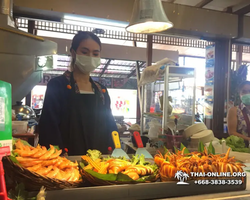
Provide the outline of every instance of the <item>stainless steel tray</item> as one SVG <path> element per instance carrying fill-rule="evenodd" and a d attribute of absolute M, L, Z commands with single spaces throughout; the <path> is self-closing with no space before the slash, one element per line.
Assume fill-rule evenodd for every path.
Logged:
<path fill-rule="evenodd" d="M 73 199 L 76 200 L 108 200 L 141 200 L 165 198 L 174 197 L 181 197 L 186 196 L 207 194 L 216 193 L 235 191 L 246 190 L 246 178 L 242 185 L 198 185 L 193 182 L 195 181 L 190 181 L 188 185 L 177 185 L 176 182 L 161 182 L 149 183 L 130 185 L 122 185 L 90 187 L 71 189 L 60 190 L 52 191 L 48 191 L 47 194 L 46 200 L 56 200 L 54 199 L 67 200 Z"/>

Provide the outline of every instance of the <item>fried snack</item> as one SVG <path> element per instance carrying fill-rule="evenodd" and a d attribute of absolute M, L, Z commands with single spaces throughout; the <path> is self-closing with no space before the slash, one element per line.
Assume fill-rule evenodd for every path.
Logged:
<path fill-rule="evenodd" d="M 215 172 L 219 173 L 224 172 L 229 172 L 232 174 L 235 172 L 243 172 L 242 166 L 246 166 L 244 164 L 236 162 L 235 157 L 229 158 L 229 154 L 231 149 L 229 148 L 226 154 L 216 155 L 208 154 L 206 147 L 203 153 L 197 152 L 193 152 L 187 155 L 184 155 L 185 148 L 181 151 L 179 151 L 175 154 L 168 152 L 164 156 L 160 153 L 155 155 L 154 159 L 155 163 L 160 167 L 159 172 L 163 175 L 168 178 L 174 178 L 176 172 L 181 170 L 189 175 L 190 175 L 190 172 L 200 172 L 202 173 Z"/>
<path fill-rule="evenodd" d="M 89 156 L 85 155 L 81 157 L 83 158 L 82 159 L 88 162 L 88 165 L 83 168 L 85 170 L 92 170 L 97 172 L 101 174 L 115 174 L 122 173 L 128 175 L 131 179 L 136 180 L 137 180 L 142 176 L 144 176 L 154 174 L 154 170 L 150 167 L 148 166 L 136 165 L 132 165 L 132 163 L 125 160 L 117 159 L 110 159 L 104 162 L 103 160 L 102 162 L 98 159 L 94 161 Z"/>
<path fill-rule="evenodd" d="M 78 162 L 74 163 L 67 159 L 63 157 L 60 157 L 62 150 L 58 150 L 53 147 L 55 146 L 50 145 L 50 149 L 48 150 L 47 151 L 46 147 L 41 147 L 39 144 L 36 148 L 25 145 L 19 140 L 15 143 L 16 149 L 13 151 L 19 155 L 16 157 L 17 161 L 21 164 L 21 166 L 27 169 L 40 175 L 46 176 L 50 178 L 53 178 L 58 179 L 64 181 L 76 182 L 80 180 L 80 175 L 78 167 Z"/>

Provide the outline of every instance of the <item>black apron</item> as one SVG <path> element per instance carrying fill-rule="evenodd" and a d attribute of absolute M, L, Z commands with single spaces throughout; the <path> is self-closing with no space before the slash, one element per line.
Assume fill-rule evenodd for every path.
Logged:
<path fill-rule="evenodd" d="M 63 138 L 64 148 L 68 148 L 68 155 L 85 155 L 88 149 L 97 149 L 103 153 L 107 153 L 111 140 L 111 133 L 108 127 L 109 119 L 107 109 L 102 100 L 98 89 L 91 79 L 90 80 L 94 89 L 94 94 L 77 94 L 75 88 L 75 83 L 73 73 L 71 73 L 70 83 L 71 87 L 67 111 L 63 117 L 61 129 Z"/>

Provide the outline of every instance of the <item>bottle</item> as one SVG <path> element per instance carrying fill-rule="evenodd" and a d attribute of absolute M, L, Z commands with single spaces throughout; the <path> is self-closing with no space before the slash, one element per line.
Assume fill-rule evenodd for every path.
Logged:
<path fill-rule="evenodd" d="M 0 80 L 0 147 L 9 146 L 10 148 L 10 152 L 12 149 L 12 108 L 11 89 L 11 84 Z"/>

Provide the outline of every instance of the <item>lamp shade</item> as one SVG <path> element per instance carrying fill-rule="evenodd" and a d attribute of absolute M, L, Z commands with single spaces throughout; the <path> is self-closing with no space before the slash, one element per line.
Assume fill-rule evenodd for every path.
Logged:
<path fill-rule="evenodd" d="M 167 17 L 163 8 L 161 0 L 135 0 L 132 16 L 130 20 L 130 24 L 126 27 L 127 32 L 138 33 L 152 33 L 161 32 L 168 29 L 173 27 L 173 23 L 169 21 Z"/>

